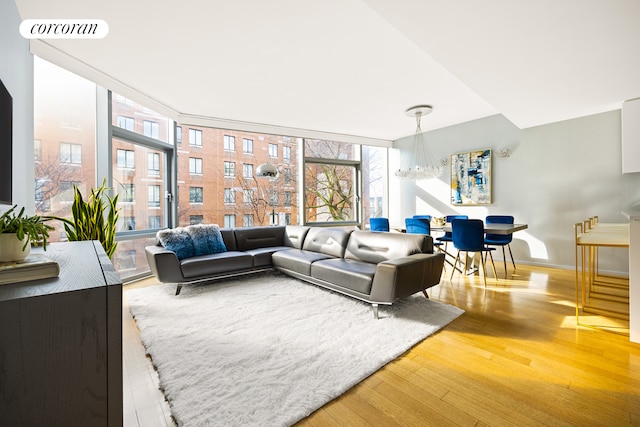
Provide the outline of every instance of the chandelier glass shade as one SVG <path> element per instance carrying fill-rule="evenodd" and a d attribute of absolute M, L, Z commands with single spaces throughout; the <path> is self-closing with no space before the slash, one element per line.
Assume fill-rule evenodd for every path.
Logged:
<path fill-rule="evenodd" d="M 433 109 L 430 105 L 420 105 L 409 108 L 405 111 L 408 116 L 416 118 L 416 132 L 411 146 L 402 156 L 401 166 L 394 174 L 401 179 L 411 180 L 432 179 L 441 176 L 443 172 L 443 168 L 435 162 L 430 149 L 421 130 L 421 118 L 425 115 L 431 113 Z"/>
<path fill-rule="evenodd" d="M 275 179 L 278 175 L 278 171 L 277 167 L 269 163 L 265 163 L 260 165 L 259 165 L 256 170 L 256 177 L 263 178 L 270 178 Z"/>

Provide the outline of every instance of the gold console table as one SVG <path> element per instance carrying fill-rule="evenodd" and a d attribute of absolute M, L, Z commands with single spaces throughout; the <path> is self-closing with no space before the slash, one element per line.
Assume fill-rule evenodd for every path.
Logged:
<path fill-rule="evenodd" d="M 580 223 L 574 225 L 576 252 L 576 321 L 579 326 L 596 326 L 592 325 L 581 324 L 579 318 L 580 306 L 584 312 L 592 313 L 625 320 L 629 320 L 629 279 L 625 277 L 600 274 L 598 267 L 598 250 L 604 247 L 629 248 L 629 223 L 611 223 L 607 224 L 599 223 L 596 216 Z"/>

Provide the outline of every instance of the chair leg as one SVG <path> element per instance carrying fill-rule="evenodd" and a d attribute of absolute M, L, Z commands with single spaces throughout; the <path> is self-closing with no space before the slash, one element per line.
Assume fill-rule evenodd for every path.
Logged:
<path fill-rule="evenodd" d="M 505 247 L 506 246 L 502 245 L 503 259 L 504 268 L 505 276 L 505 280 L 507 277 L 507 266 L 506 262 L 507 262 L 506 258 Z"/>
<path fill-rule="evenodd" d="M 464 267 L 463 274 L 467 274 L 468 270 L 468 262 L 469 258 L 468 251 L 465 251 L 465 262 Z"/>
<path fill-rule="evenodd" d="M 452 272 L 450 278 L 451 281 L 452 279 L 456 269 L 455 267 L 456 266 L 459 259 L 460 253 L 459 249 L 458 251 L 453 265 Z"/>
<path fill-rule="evenodd" d="M 516 270 L 516 266 L 512 253 L 510 246 L 510 245 L 511 244 L 507 245 L 509 250 L 510 255 L 514 269 L 514 271 Z M 505 260 L 506 262 L 506 259 Z"/>
<path fill-rule="evenodd" d="M 485 289 L 487 285 L 486 278 L 486 254 L 484 257 L 482 251 L 480 254 L 481 258 L 483 275 L 483 278 Z"/>
<path fill-rule="evenodd" d="M 426 291 L 427 290 L 422 290 L 422 292 L 427 299 L 429 299 L 429 295 L 428 294 Z"/>
<path fill-rule="evenodd" d="M 494 261 L 492 255 L 491 251 L 488 251 L 488 255 L 490 256 L 491 260 L 492 267 L 496 281 L 498 280 L 498 279 L 497 275 Z"/>
<path fill-rule="evenodd" d="M 176 290 L 175 296 L 176 294 L 176 296 L 180 294 L 182 288 L 182 284 L 178 284 Z"/>

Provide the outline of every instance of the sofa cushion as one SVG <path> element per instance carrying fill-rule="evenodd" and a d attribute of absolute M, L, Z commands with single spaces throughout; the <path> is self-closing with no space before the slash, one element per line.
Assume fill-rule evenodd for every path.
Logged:
<path fill-rule="evenodd" d="M 376 264 L 388 260 L 407 256 L 418 253 L 432 253 L 432 241 L 430 236 L 419 234 L 388 233 L 384 233 L 365 231 L 355 231 L 351 233 L 345 252 L 344 258 Z"/>
<path fill-rule="evenodd" d="M 186 229 L 182 227 L 178 227 L 173 229 L 164 229 L 158 231 L 156 237 L 162 245 L 166 249 L 174 252 L 179 260 L 182 260 L 194 256 L 195 252 L 191 237 Z"/>
<path fill-rule="evenodd" d="M 285 230 L 284 241 L 284 245 L 287 246 L 298 249 L 302 249 L 303 242 L 310 228 L 309 226 L 287 225 Z"/>
<path fill-rule="evenodd" d="M 282 246 L 284 237 L 284 226 L 256 226 L 258 227 L 235 228 L 234 230 L 237 246 L 237 250 L 244 251 L 265 247 Z"/>
<path fill-rule="evenodd" d="M 236 251 L 237 249 L 234 230 L 230 228 L 222 228 L 220 230 L 223 240 L 228 251 Z"/>
<path fill-rule="evenodd" d="M 209 275 L 214 275 L 224 273 L 232 273 L 253 267 L 253 257 L 243 252 L 230 251 L 220 253 L 193 257 L 186 259 L 181 262 L 182 273 L 185 278 L 191 278 Z"/>
<path fill-rule="evenodd" d="M 311 276 L 318 279 L 322 280 L 368 295 L 370 294 L 374 275 L 376 270 L 376 265 L 364 262 L 353 260 L 338 258 L 332 259 L 320 260 L 311 264 Z"/>
<path fill-rule="evenodd" d="M 333 258 L 329 255 L 316 252 L 297 249 L 290 249 L 276 252 L 272 256 L 272 262 L 275 267 L 279 267 L 305 275 L 310 276 L 311 272 L 311 264 L 318 260 Z"/>
<path fill-rule="evenodd" d="M 272 266 L 272 254 L 278 251 L 292 249 L 287 246 L 276 246 L 274 247 L 259 248 L 246 251 L 245 252 L 253 257 L 253 263 L 254 267 L 268 266 Z"/>
<path fill-rule="evenodd" d="M 349 236 L 352 232 L 352 230 L 333 228 L 311 227 L 304 239 L 303 247 L 302 249 L 319 253 L 321 253 L 340 258 L 343 257 L 344 252 Z"/>
<path fill-rule="evenodd" d="M 185 227 L 192 240 L 194 249 L 194 255 L 198 256 L 218 253 L 228 251 L 222 237 L 219 227 L 215 224 L 196 224 Z"/>

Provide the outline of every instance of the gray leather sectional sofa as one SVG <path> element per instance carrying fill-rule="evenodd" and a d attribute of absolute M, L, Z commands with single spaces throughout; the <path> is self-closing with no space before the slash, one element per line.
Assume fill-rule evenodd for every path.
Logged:
<path fill-rule="evenodd" d="M 267 226 L 227 229 L 220 229 L 226 248 L 226 252 L 197 256 L 179 260 L 174 252 L 167 250 L 160 244 L 146 247 L 147 258 L 152 271 L 161 283 L 177 283 L 176 296 L 185 284 L 274 269 L 294 277 L 370 303 L 377 319 L 379 304 L 392 304 L 396 299 L 405 297 L 421 291 L 427 296 L 425 290 L 439 283 L 444 263 L 444 254 L 433 252 L 433 241 L 430 235 L 376 232 L 331 228 L 300 226 Z"/>

